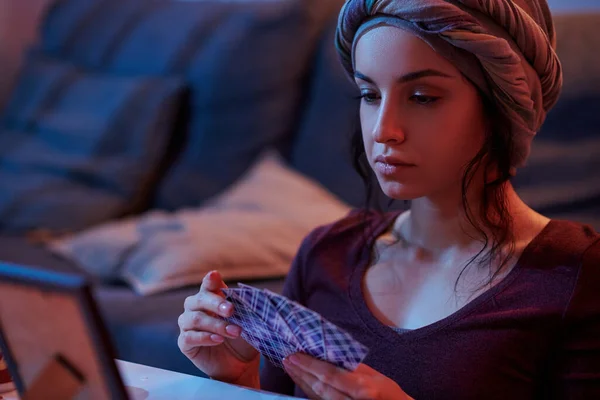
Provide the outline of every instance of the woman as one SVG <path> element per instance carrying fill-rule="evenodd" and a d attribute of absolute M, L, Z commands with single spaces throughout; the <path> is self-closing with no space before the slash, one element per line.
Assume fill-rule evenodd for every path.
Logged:
<path fill-rule="evenodd" d="M 286 280 L 284 295 L 313 309 L 345 329 L 371 350 L 357 371 L 347 372 L 301 354 L 286 359 L 285 372 L 267 364 L 259 378 L 259 354 L 239 337 L 240 327 L 229 326 L 216 315 L 228 316 L 233 306 L 224 301 L 219 289 L 226 287 L 217 271 L 206 275 L 199 293 L 187 299 L 180 320 L 180 349 L 202 370 L 215 379 L 278 392 L 327 399 L 360 399 L 455 398 L 459 399 L 600 398 L 600 235 L 589 227 L 565 221 L 550 220 L 523 204 L 509 180 L 527 159 L 532 138 L 557 98 L 562 84 L 560 64 L 554 51 L 555 36 L 546 0 L 348 0 L 340 15 L 336 42 L 345 69 L 361 90 L 361 135 L 356 156 L 363 177 L 372 169 L 384 193 L 392 199 L 412 200 L 410 210 L 401 214 L 358 211 L 329 226 L 318 228 L 305 239 Z"/>

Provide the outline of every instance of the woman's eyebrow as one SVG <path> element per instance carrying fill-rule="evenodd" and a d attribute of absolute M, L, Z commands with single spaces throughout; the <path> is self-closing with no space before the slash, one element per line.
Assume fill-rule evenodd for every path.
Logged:
<path fill-rule="evenodd" d="M 430 76 L 440 77 L 447 78 L 454 78 L 447 74 L 437 70 L 431 69 L 426 69 L 424 70 L 416 71 L 404 75 L 400 77 L 395 80 L 400 84 Z M 373 80 L 367 76 L 358 71 L 355 71 L 354 77 L 369 83 L 374 84 Z"/>

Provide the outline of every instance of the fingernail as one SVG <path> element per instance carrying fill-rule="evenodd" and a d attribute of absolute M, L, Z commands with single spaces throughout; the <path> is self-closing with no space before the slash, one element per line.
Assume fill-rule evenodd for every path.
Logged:
<path fill-rule="evenodd" d="M 231 310 L 231 304 L 227 302 L 224 302 L 219 305 L 219 310 L 224 313 L 228 314 Z"/>
<path fill-rule="evenodd" d="M 237 326 L 233 325 L 227 325 L 225 329 L 227 333 L 228 333 L 233 336 L 239 336 L 241 333 L 241 328 Z"/>
<path fill-rule="evenodd" d="M 287 356 L 287 360 L 293 365 L 299 365 L 300 363 L 300 361 L 296 355 L 292 355 L 288 357 Z"/>
<path fill-rule="evenodd" d="M 220 343 L 224 341 L 224 339 L 223 337 L 219 335 L 214 334 L 210 336 L 210 337 L 213 342 Z"/>

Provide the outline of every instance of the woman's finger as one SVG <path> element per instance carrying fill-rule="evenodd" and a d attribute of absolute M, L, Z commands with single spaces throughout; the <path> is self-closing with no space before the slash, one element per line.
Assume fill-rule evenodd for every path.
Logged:
<path fill-rule="evenodd" d="M 352 388 L 356 388 L 357 384 L 357 379 L 351 374 L 353 373 L 337 367 L 327 362 L 319 360 L 301 353 L 297 353 L 287 358 L 288 361 L 301 370 L 311 374 L 318 378 L 321 381 L 326 383 L 339 391 L 346 393 Z"/>
<path fill-rule="evenodd" d="M 184 354 L 188 353 L 192 351 L 198 347 L 203 347 L 220 345 L 224 342 L 224 338 L 222 336 L 208 332 L 186 331 L 181 332 L 178 338 L 178 346 Z"/>
<path fill-rule="evenodd" d="M 313 392 L 309 385 L 301 378 L 301 371 L 299 372 L 292 366 L 286 363 L 285 358 L 283 362 L 286 373 L 291 377 L 294 382 L 310 400 L 320 400 L 320 398 L 317 394 Z"/>
<path fill-rule="evenodd" d="M 195 331 L 204 331 L 217 334 L 228 338 L 235 339 L 239 337 L 241 333 L 241 328 L 222 319 L 213 317 L 201 311 L 187 311 L 179 317 L 178 324 L 182 331 L 194 330 Z"/>
<path fill-rule="evenodd" d="M 221 289 L 227 288 L 227 285 L 223 281 L 221 274 L 217 270 L 207 273 L 203 279 L 200 290 L 201 291 L 203 290 L 211 292 L 216 293 L 224 297 L 221 293 Z"/>
<path fill-rule="evenodd" d="M 224 296 L 221 294 L 217 294 L 202 288 L 196 295 L 187 297 L 184 302 L 184 309 L 187 311 L 199 311 L 210 312 L 223 317 L 228 317 L 232 315 L 233 311 L 233 304 L 225 300 Z"/>
<path fill-rule="evenodd" d="M 321 380 L 316 376 L 299 368 L 288 361 L 284 360 L 284 366 L 289 375 L 294 381 L 304 392 L 306 394 L 313 399 L 334 400 L 351 400 L 351 398 L 346 394 Z"/>

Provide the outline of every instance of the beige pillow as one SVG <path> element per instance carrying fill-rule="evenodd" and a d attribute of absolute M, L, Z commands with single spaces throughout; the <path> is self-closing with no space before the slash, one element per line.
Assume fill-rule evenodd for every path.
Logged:
<path fill-rule="evenodd" d="M 210 270 L 218 269 L 226 280 L 241 280 L 282 277 L 287 274 L 291 262 L 303 238 L 314 228 L 341 218 L 350 208 L 316 183 L 285 166 L 282 160 L 271 152 L 264 155 L 248 173 L 229 189 L 200 208 L 184 210 L 171 214 L 157 212 L 140 218 L 102 226 L 53 244 L 54 250 L 73 259 L 86 269 L 105 278 L 115 274 L 129 283 L 138 293 L 146 295 L 185 286 L 199 285 L 203 276 Z M 95 259 L 92 254 L 112 253 Z"/>

